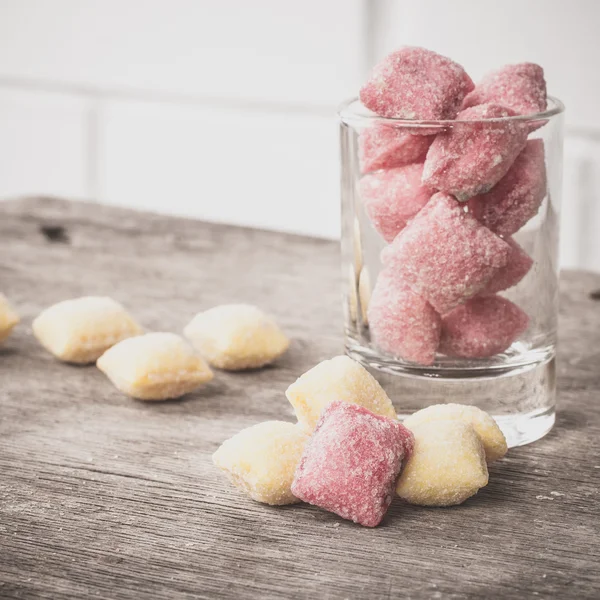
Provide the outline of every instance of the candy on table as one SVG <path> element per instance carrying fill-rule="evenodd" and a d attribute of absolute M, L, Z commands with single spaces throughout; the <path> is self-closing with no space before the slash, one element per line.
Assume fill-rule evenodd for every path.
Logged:
<path fill-rule="evenodd" d="M 404 458 L 410 455 L 413 445 L 413 435 L 399 421 L 380 416 L 362 407 L 341 401 L 335 401 L 329 405 L 323 413 L 305 449 L 295 474 L 291 489 L 294 495 L 305 501 L 365 526 L 374 527 L 381 522 L 393 498 L 394 488 Z"/>
<path fill-rule="evenodd" d="M 479 223 L 473 216 L 465 212 L 460 204 L 449 195 L 437 193 L 396 238 L 393 243 L 382 251 L 382 261 L 419 295 L 429 302 L 438 313 L 444 314 L 485 288 L 497 271 L 506 265 L 511 249 L 508 244 Z"/>
<path fill-rule="evenodd" d="M 429 303 L 413 291 L 389 270 L 383 270 L 378 278 L 371 299 L 368 312 L 371 337 L 377 347 L 381 350 L 403 359 L 423 365 L 431 365 L 434 361 L 440 338 L 441 326 L 441 318 Z"/>
<path fill-rule="evenodd" d="M 230 481 L 254 500 L 271 505 L 293 504 L 300 501 L 291 493 L 291 484 L 309 434 L 299 425 L 280 421 L 268 421 L 245 429 L 224 442 L 213 455 L 213 463 L 223 471 Z"/>
<path fill-rule="evenodd" d="M 83 364 L 95 362 L 108 348 L 125 339 L 141 334 L 143 330 L 119 303 L 111 298 L 89 296 L 60 302 L 44 310 L 33 322 L 32 326 L 34 334 L 43 347 L 59 359 L 67 362 Z"/>
<path fill-rule="evenodd" d="M 360 273 L 358 287 L 358 297 L 360 304 L 361 314 L 363 325 L 368 325 L 368 308 L 370 304 L 372 292 L 371 291 L 371 282 L 368 268 L 364 265 Z"/>
<path fill-rule="evenodd" d="M 409 165 L 367 175 L 360 180 L 359 187 L 360 195 L 367 213 L 374 227 L 387 242 L 391 242 L 406 225 L 425 205 L 435 191 L 421 183 L 421 178 L 423 171 L 423 164 L 414 163 Z"/>
<path fill-rule="evenodd" d="M 442 120 L 455 118 L 466 95 L 474 89 L 474 84 L 462 67 L 453 61 L 432 51 L 417 47 L 403 47 L 384 58 L 374 69 L 370 78 L 360 91 L 360 100 L 369 109 L 381 116 L 406 119 L 429 120 Z"/>
<path fill-rule="evenodd" d="M 484 76 L 474 89 L 465 97 L 462 109 L 486 103 L 495 103 L 511 109 L 521 115 L 529 115 L 545 111 L 547 106 L 546 84 L 542 67 L 533 63 L 521 63 L 505 66 Z"/>
<path fill-rule="evenodd" d="M 255 306 L 244 304 L 229 304 L 218 306 L 196 315 L 184 330 L 184 334 L 211 365 L 218 368 L 232 371 L 258 368 L 271 363 L 285 352 L 289 346 L 289 340 L 272 319 Z"/>
<path fill-rule="evenodd" d="M 415 438 L 414 448 L 403 469 L 396 488 L 397 494 L 408 503 L 425 506 L 450 506 L 460 504 L 473 495 L 488 483 L 488 473 L 483 445 L 479 437 L 471 425 L 460 420 L 440 420 L 421 423 L 410 428 Z"/>
<path fill-rule="evenodd" d="M 507 451 L 507 445 L 505 437 L 494 419 L 486 412 L 475 406 L 463 405 L 454 403 L 433 405 L 421 410 L 417 411 L 405 419 L 403 423 L 406 427 L 412 430 L 424 423 L 436 421 L 459 420 L 471 425 L 482 442 L 487 463 L 489 464 L 503 457 Z"/>
<path fill-rule="evenodd" d="M 382 169 L 389 169 L 416 162 L 422 162 L 425 158 L 427 151 L 435 136 L 419 135 L 413 135 L 400 127 L 382 122 L 377 122 L 361 133 L 358 139 L 359 147 L 359 160 L 362 174 Z"/>
<path fill-rule="evenodd" d="M 504 239 L 511 248 L 511 251 L 506 265 L 497 271 L 497 272 L 480 294 L 493 294 L 510 288 L 518 284 L 530 270 L 533 264 L 532 258 L 511 238 Z"/>
<path fill-rule="evenodd" d="M 298 420 L 307 430 L 313 430 L 324 409 L 332 402 L 338 400 L 362 406 L 375 413 L 393 419 L 398 419 L 390 399 L 375 378 L 370 375 L 360 364 L 346 356 L 338 356 L 332 359 L 321 362 L 298 378 L 295 382 L 288 387 L 286 395 L 293 407 Z"/>
<path fill-rule="evenodd" d="M 195 353 L 190 345 L 181 337 L 172 333 L 147 333 L 147 334 L 123 340 L 105 352 L 97 361 L 97 366 L 120 391 L 134 398 L 142 400 L 163 400 L 177 398 L 196 389 L 213 378 L 213 374 L 202 358 Z"/>
<path fill-rule="evenodd" d="M 529 141 L 505 176 L 498 183 L 493 189 L 486 193 L 475 197 L 470 200 L 468 206 L 473 215 L 484 225 L 499 235 L 509 236 L 515 233 L 532 218 L 536 215 L 546 194 L 546 176 L 543 139 L 537 139 Z"/>
<path fill-rule="evenodd" d="M 445 315 L 442 320 L 442 330 L 439 351 L 449 356 L 469 358 L 482 358 L 489 357 L 504 351 L 527 329 L 529 322 L 528 316 L 517 306 L 508 299 L 495 295 L 474 298 Z"/>
<path fill-rule="evenodd" d="M 14 327 L 18 324 L 20 320 L 18 315 L 12 307 L 6 297 L 0 293 L 0 342 L 4 341 L 10 334 Z"/>
<path fill-rule="evenodd" d="M 515 111 L 493 104 L 483 104 L 465 110 L 459 113 L 453 127 L 446 131 L 439 133 L 429 149 L 425 162 L 423 174 L 423 183 L 433 188 L 452 194 L 460 201 L 464 201 L 476 195 L 489 191 L 507 172 L 525 145 L 528 132 L 526 125 L 517 120 L 491 121 L 484 121 L 484 119 L 497 119 L 516 115 Z"/>

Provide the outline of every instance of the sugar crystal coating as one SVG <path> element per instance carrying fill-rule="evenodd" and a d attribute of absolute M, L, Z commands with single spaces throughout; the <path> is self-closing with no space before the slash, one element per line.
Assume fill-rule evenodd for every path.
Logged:
<path fill-rule="evenodd" d="M 486 412 L 475 406 L 448 403 L 433 405 L 421 410 L 417 411 L 405 419 L 403 423 L 406 427 L 412 430 L 424 423 L 445 420 L 460 420 L 472 426 L 482 442 L 487 462 L 489 464 L 503 457 L 507 451 L 507 445 L 505 437 L 494 419 Z"/>
<path fill-rule="evenodd" d="M 293 504 L 300 501 L 292 494 L 291 485 L 309 434 L 300 425 L 279 421 L 268 421 L 245 429 L 224 442 L 213 455 L 213 463 L 223 471 L 230 481 L 255 501 L 273 505 Z"/>
<path fill-rule="evenodd" d="M 479 437 L 471 425 L 460 420 L 440 420 L 421 423 L 412 427 L 415 442 L 414 449 L 404 467 L 396 488 L 397 494 L 406 501 L 412 504 L 426 506 L 450 506 L 460 504 L 473 495 L 488 483 L 488 473 L 483 445 Z"/>
<path fill-rule="evenodd" d="M 196 389 L 213 378 L 213 374 L 202 358 L 195 353 L 190 345 L 181 337 L 172 333 L 154 332 L 123 340 L 105 352 L 97 361 L 97 366 L 120 391 L 134 398 L 142 400 L 162 400 L 178 398 Z"/>
<path fill-rule="evenodd" d="M 375 228 L 387 242 L 391 242 L 396 236 L 430 199 L 434 191 L 421 183 L 423 164 L 416 163 L 363 176 L 359 184 L 360 194 L 366 211 Z"/>
<path fill-rule="evenodd" d="M 34 335 L 44 348 L 63 361 L 82 364 L 95 362 L 107 349 L 125 339 L 141 334 L 143 330 L 119 303 L 111 298 L 89 296 L 62 301 L 47 308 L 34 320 L 32 326 Z"/>
<path fill-rule="evenodd" d="M 360 100 L 368 108 L 381 116 L 406 119 L 430 120 L 453 119 L 459 110 L 464 97 L 474 89 L 474 84 L 462 67 L 453 61 L 432 51 L 417 47 L 403 47 L 384 58 L 374 69 L 370 78 L 360 91 Z"/>
<path fill-rule="evenodd" d="M 272 362 L 286 351 L 289 345 L 288 339 L 272 319 L 255 306 L 244 304 L 230 304 L 218 306 L 196 315 L 183 331 L 185 335 L 210 364 L 218 368 L 228 370 L 241 370 L 261 367 Z"/>
<path fill-rule="evenodd" d="M 303 500 L 365 526 L 374 527 L 381 522 L 393 498 L 394 488 L 404 458 L 412 452 L 413 438 L 411 432 L 397 421 L 377 415 L 362 407 L 341 401 L 337 401 L 330 404 L 323 413 L 305 449 L 296 472 L 291 488 L 294 495 Z"/>
<path fill-rule="evenodd" d="M 419 295 L 429 302 L 438 313 L 444 314 L 482 290 L 501 267 L 505 266 L 511 249 L 507 243 L 492 233 L 469 214 L 464 211 L 462 206 L 449 195 L 438 193 L 433 196 L 428 203 L 382 253 L 382 261 Z"/>
<path fill-rule="evenodd" d="M 520 308 L 510 301 L 500 296 L 491 295 L 474 298 L 444 316 L 442 322 L 442 332 L 439 351 L 445 355 L 469 358 L 482 358 L 489 357 L 504 351 L 528 328 L 529 318 Z"/>
<path fill-rule="evenodd" d="M 392 124 L 377 122 L 362 132 L 359 137 L 359 160 L 362 174 L 382 169 L 389 169 L 416 162 L 424 162 L 427 151 L 435 136 L 419 135 L 412 135 L 401 128 Z"/>
<path fill-rule="evenodd" d="M 293 407 L 299 422 L 307 429 L 312 431 L 323 411 L 331 402 L 339 400 L 364 407 L 377 414 L 393 419 L 398 418 L 390 399 L 374 377 L 358 363 L 346 356 L 338 356 L 332 359 L 321 362 L 298 378 L 295 382 L 288 387 L 286 395 Z"/>
<path fill-rule="evenodd" d="M 493 294 L 510 288 L 518 284 L 527 274 L 530 270 L 533 264 L 532 258 L 511 238 L 504 239 L 511 248 L 506 265 L 499 269 L 480 294 Z"/>
<path fill-rule="evenodd" d="M 546 176 L 543 139 L 528 140 L 526 147 L 519 155 L 510 169 L 494 188 L 485 194 L 474 197 L 469 202 L 469 209 L 480 222 L 499 235 L 509 236 L 515 233 L 532 218 L 536 215 L 546 194 Z"/>
<path fill-rule="evenodd" d="M 544 111 L 547 107 L 546 84 L 542 67 L 533 63 L 520 63 L 512 65 L 507 65 L 484 76 L 472 92 L 467 95 L 463 103 L 463 109 L 486 103 L 495 103 L 511 109 L 520 115 L 530 115 Z"/>
<path fill-rule="evenodd" d="M 441 318 L 429 303 L 417 294 L 391 271 L 385 269 L 378 277 L 371 299 L 368 314 L 371 339 L 379 349 L 402 359 L 424 365 L 431 365 L 434 361 L 441 333 Z"/>
<path fill-rule="evenodd" d="M 20 320 L 18 315 L 12 307 L 6 297 L 0 293 L 0 342 L 4 341 L 9 336 L 13 329 L 19 322 Z"/>
<path fill-rule="evenodd" d="M 494 121 L 487 121 L 483 119 L 496 119 L 514 116 L 514 111 L 494 104 L 483 104 L 465 110 L 459 113 L 452 128 L 438 134 L 428 151 L 423 172 L 423 183 L 433 188 L 452 194 L 462 201 L 490 190 L 507 172 L 525 145 L 528 131 L 526 125 L 516 120 Z"/>

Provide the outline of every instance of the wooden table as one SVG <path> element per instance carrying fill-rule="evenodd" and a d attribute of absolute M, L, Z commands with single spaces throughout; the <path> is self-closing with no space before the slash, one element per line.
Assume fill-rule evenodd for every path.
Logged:
<path fill-rule="evenodd" d="M 511 450 L 507 458 L 491 468 L 491 484 L 462 506 L 450 509 L 414 508 L 395 501 L 382 526 L 370 531 L 308 505 L 273 508 L 254 503 L 233 489 L 213 466 L 209 457 L 222 441 L 246 426 L 268 419 L 292 419 L 284 393 L 287 385 L 317 362 L 342 352 L 338 252 L 336 243 L 283 234 L 230 227 L 50 199 L 32 199 L 0 204 L 0 288 L 17 306 L 24 320 L 0 350 L 0 598 L 147 598 L 152 600 L 190 598 L 600 598 L 600 303 L 589 294 L 600 287 L 600 277 L 587 273 L 564 274 L 560 327 L 561 341 L 559 368 L 560 407 L 557 425 L 550 435 L 534 445 Z M 85 294 L 109 294 L 124 303 L 149 330 L 180 331 L 194 313 L 220 303 L 236 301 L 255 303 L 274 314 L 294 341 L 288 354 L 275 367 L 244 374 L 220 373 L 207 388 L 173 403 L 140 403 L 121 396 L 95 367 L 76 367 L 58 363 L 34 341 L 30 321 L 45 305 Z"/>

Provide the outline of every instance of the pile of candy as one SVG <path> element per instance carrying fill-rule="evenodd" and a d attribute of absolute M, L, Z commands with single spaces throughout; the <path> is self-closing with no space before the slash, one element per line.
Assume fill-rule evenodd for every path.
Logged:
<path fill-rule="evenodd" d="M 460 504 L 488 483 L 488 464 L 504 456 L 507 450 L 505 438 L 495 422 L 488 414 L 475 407 L 455 404 L 435 405 L 415 413 L 402 424 L 398 419 L 390 399 L 378 383 L 362 366 L 345 356 L 339 356 L 319 364 L 304 374 L 288 388 L 286 393 L 299 421 L 295 424 L 279 421 L 270 421 L 247 428 L 223 443 L 213 456 L 213 460 L 235 486 L 257 501 L 272 505 L 290 504 L 304 501 L 365 526 L 374 527 L 380 523 L 396 494 L 408 503 L 424 506 L 448 506 Z"/>
<path fill-rule="evenodd" d="M 544 124 L 543 120 L 510 119 L 506 117 L 537 114 L 547 109 L 546 86 L 541 67 L 528 63 L 507 66 L 485 76 L 477 87 L 459 64 L 424 48 L 405 47 L 389 55 L 376 68 L 360 92 L 361 103 L 380 117 L 420 121 L 445 120 L 447 124 L 411 124 L 374 119 L 374 124 L 361 132 L 359 139 L 359 161 L 363 175 L 359 184 L 360 199 L 374 227 L 388 244 L 382 254 L 383 269 L 373 289 L 367 314 L 372 341 L 382 351 L 415 363 L 431 366 L 438 352 L 452 357 L 483 358 L 505 351 L 528 328 L 529 318 L 518 306 L 496 294 L 518 284 L 531 269 L 533 261 L 511 237 L 537 213 L 547 191 L 543 140 L 527 138 L 531 132 Z"/>

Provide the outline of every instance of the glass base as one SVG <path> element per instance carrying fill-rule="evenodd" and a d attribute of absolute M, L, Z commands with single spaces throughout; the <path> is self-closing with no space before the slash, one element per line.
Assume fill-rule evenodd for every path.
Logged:
<path fill-rule="evenodd" d="M 555 391 L 556 387 L 555 360 L 552 350 L 528 354 L 526 360 L 485 368 L 482 364 L 479 368 L 447 369 L 443 365 L 428 367 L 414 367 L 377 354 L 371 349 L 353 343 L 346 348 L 347 354 L 366 368 L 377 378 L 392 400 L 401 419 L 431 404 L 446 403 L 457 403 L 477 406 L 491 415 L 501 427 L 510 448 L 531 443 L 547 434 L 555 422 Z"/>

